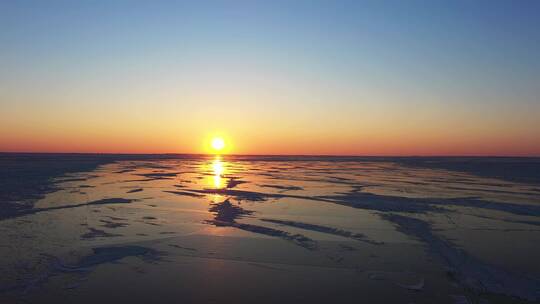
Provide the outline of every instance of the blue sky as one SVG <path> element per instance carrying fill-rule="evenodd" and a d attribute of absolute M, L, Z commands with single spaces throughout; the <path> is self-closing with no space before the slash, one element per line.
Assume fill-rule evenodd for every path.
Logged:
<path fill-rule="evenodd" d="M 371 133 L 392 142 L 404 129 L 408 135 L 420 134 L 427 144 L 440 137 L 449 137 L 454 145 L 483 144 L 477 150 L 487 154 L 515 144 L 517 148 L 504 153 L 539 153 L 540 145 L 533 135 L 540 112 L 540 1 L 140 1 L 1 1 L 0 6 L 0 102 L 5 128 L 16 130 L 31 140 L 49 129 L 52 142 L 64 141 L 72 136 L 62 128 L 70 124 L 94 144 L 107 129 L 118 135 L 139 128 L 131 125 L 135 121 L 152 129 L 160 149 L 191 152 L 196 149 L 191 133 L 201 137 L 204 132 L 223 132 L 247 140 L 257 136 L 247 131 L 247 125 L 263 120 L 259 128 L 273 140 L 294 141 L 296 137 L 317 140 L 334 137 L 344 142 L 368 142 Z M 390 153 L 392 149 L 414 153 L 410 148 L 379 143 L 382 153 Z M 167 146 L 160 141 L 169 141 L 174 136 L 191 144 Z M 124 130 L 103 122 L 100 117 L 126 125 Z M 283 131 L 275 127 L 275 122 L 263 116 L 280 117 Z M 20 143 L 13 143 L 0 148 L 16 151 Z M 162 122 L 175 129 L 178 135 L 169 134 Z M 363 154 L 361 145 L 346 153 Z M 92 133 L 89 128 L 102 126 L 103 133 Z M 135 138 L 124 150 L 136 150 Z M 426 125 L 433 126 L 433 134 L 425 135 Z M 284 135 L 290 129 L 297 130 L 293 138 Z M 334 127 L 319 130 L 321 121 Z M 92 150 L 92 145 L 80 145 L 81 150 Z M 441 153 L 450 148 L 440 144 Z M 461 152 L 474 154 L 474 148 Z M 203 124 L 206 115 L 213 117 Z M 503 134 L 499 143 L 496 134 Z"/>

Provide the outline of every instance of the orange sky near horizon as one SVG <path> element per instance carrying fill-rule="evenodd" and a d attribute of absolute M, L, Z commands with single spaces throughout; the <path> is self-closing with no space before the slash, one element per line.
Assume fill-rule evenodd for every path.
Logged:
<path fill-rule="evenodd" d="M 130 101 L 128 105 L 112 102 L 117 96 L 108 96 L 105 92 L 100 96 L 84 96 L 78 93 L 68 98 L 81 101 L 73 104 L 62 100 L 63 96 L 59 93 L 38 97 L 31 93 L 26 96 L 13 96 L 19 102 L 11 104 L 0 113 L 0 152 L 70 152 L 93 153 L 207 153 L 211 137 L 222 136 L 227 142 L 227 153 L 238 154 L 355 155 L 475 155 L 540 156 L 540 137 L 537 133 L 539 105 L 493 105 L 487 106 L 471 104 L 466 107 L 455 107 L 452 102 L 434 105 L 420 100 L 403 104 L 391 102 L 399 96 L 373 93 L 369 99 L 381 101 L 376 103 L 357 102 L 334 107 L 322 103 L 307 105 L 293 101 L 301 96 L 281 97 L 289 103 L 273 103 L 274 94 L 246 94 L 239 84 L 235 92 L 217 91 L 213 94 L 191 95 L 151 96 L 140 92 L 124 97 Z M 302 100 L 320 94 L 316 90 Z M 42 99 L 39 104 L 24 101 Z M 260 101 L 260 105 L 249 102 L 256 98 Z M 147 102 L 153 97 L 157 103 Z M 93 97 L 102 102 L 92 102 Z"/>
<path fill-rule="evenodd" d="M 370 155 L 402 156 L 415 155 L 423 156 L 446 155 L 459 155 L 540 156 L 540 142 L 537 137 L 512 129 L 489 132 L 485 130 L 465 127 L 450 129 L 444 126 L 421 127 L 412 125 L 397 129 L 393 126 L 371 130 L 370 127 L 351 129 L 346 126 L 318 129 L 314 126 L 286 126 L 261 128 L 237 125 L 231 130 L 215 128 L 207 130 L 203 127 L 186 129 L 181 127 L 174 128 L 165 123 L 161 126 L 143 125 L 117 127 L 98 124 L 93 127 L 82 124 L 72 125 L 58 121 L 56 126 L 48 126 L 44 124 L 22 128 L 2 128 L 1 133 L 0 152 L 55 152 L 98 153 L 211 153 L 210 144 L 212 137 L 223 137 L 226 142 L 226 154 L 285 155 Z"/>
<path fill-rule="evenodd" d="M 363 142 L 363 143 L 336 141 L 329 145 L 307 142 L 300 140 L 289 142 L 284 142 L 279 145 L 264 142 L 259 145 L 254 141 L 244 147 L 236 146 L 224 154 L 265 155 L 330 155 L 365 156 L 515 156 L 540 157 L 540 147 L 522 145 L 518 142 L 513 144 L 500 143 L 496 144 L 471 145 L 466 147 L 461 147 L 448 142 L 442 143 L 436 143 L 428 149 L 416 146 L 410 142 L 405 143 L 401 142 L 392 144 L 382 143 Z M 33 140 L 18 142 L 14 140 L 12 147 L 5 144 L 0 145 L 0 152 L 60 153 L 84 153 L 157 154 L 173 153 L 184 154 L 213 154 L 211 150 L 200 143 L 196 143 L 190 148 L 183 147 L 179 144 L 175 145 L 150 140 L 144 143 L 121 143 L 114 141 L 107 143 L 100 140 L 101 146 L 92 144 L 92 142 L 80 143 L 67 143 L 63 140 L 59 142 L 37 142 Z"/>

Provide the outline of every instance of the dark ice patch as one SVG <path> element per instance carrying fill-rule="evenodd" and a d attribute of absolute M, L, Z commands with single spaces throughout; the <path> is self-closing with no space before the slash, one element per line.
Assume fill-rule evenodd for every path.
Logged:
<path fill-rule="evenodd" d="M 301 187 L 295 186 L 279 185 L 265 184 L 261 184 L 260 187 L 271 188 L 273 188 L 285 191 L 301 190 L 305 190 Z"/>
<path fill-rule="evenodd" d="M 284 197 L 283 195 L 271 194 L 262 193 L 250 191 L 237 190 L 231 189 L 207 189 L 199 190 L 195 189 L 190 191 L 194 192 L 208 194 L 217 194 L 229 196 L 233 197 L 238 200 L 259 201 L 265 201 L 269 198 L 276 197 Z"/>
<path fill-rule="evenodd" d="M 236 186 L 241 184 L 248 183 L 247 181 L 244 181 L 237 178 L 230 178 L 227 182 L 226 188 L 230 189 L 236 187 Z"/>
<path fill-rule="evenodd" d="M 101 247 L 93 248 L 92 253 L 83 257 L 75 264 L 66 264 L 61 262 L 60 259 L 56 259 L 57 263 L 56 268 L 60 271 L 68 272 L 73 271 L 87 270 L 102 264 L 116 262 L 127 257 L 138 257 L 146 261 L 157 261 L 161 259 L 162 253 L 150 248 L 139 246 L 130 245 L 128 246 L 121 246 Z"/>
<path fill-rule="evenodd" d="M 195 197 L 202 198 L 200 197 L 205 197 L 205 195 L 197 193 L 195 193 L 187 191 L 174 191 L 164 190 L 163 192 L 179 195 L 186 196 Z"/>
<path fill-rule="evenodd" d="M 253 211 L 246 210 L 238 206 L 231 204 L 229 198 L 224 201 L 219 203 L 213 204 L 209 211 L 215 214 L 214 219 L 205 222 L 216 226 L 227 227 L 231 227 L 250 232 L 280 238 L 294 243 L 307 249 L 314 250 L 318 247 L 315 241 L 300 234 L 293 234 L 272 228 L 261 226 L 236 222 L 236 220 L 244 216 L 251 215 Z"/>
<path fill-rule="evenodd" d="M 224 222 L 231 223 L 235 221 L 235 220 L 244 216 L 251 215 L 254 211 L 246 210 L 236 205 L 231 204 L 229 199 L 223 200 L 223 202 L 212 204 L 209 210 L 210 212 L 214 213 L 215 217 L 214 220 L 218 222 Z"/>
<path fill-rule="evenodd" d="M 126 204 L 135 201 L 134 199 L 114 198 L 105 198 L 107 199 L 102 199 L 85 203 L 70 205 L 59 206 L 40 208 L 36 208 L 24 210 L 21 210 L 15 214 L 13 214 L 9 217 L 16 217 L 34 214 L 42 212 L 53 211 L 57 210 L 75 208 L 85 206 L 105 205 L 110 204 Z"/>
<path fill-rule="evenodd" d="M 272 219 L 261 219 L 261 221 L 269 222 L 298 228 L 308 230 L 329 234 L 345 237 L 375 245 L 380 245 L 385 244 L 382 242 L 371 240 L 364 235 L 359 233 L 356 233 L 336 228 L 306 223 L 293 221 Z"/>
<path fill-rule="evenodd" d="M 168 244 L 168 246 L 180 249 L 191 251 L 197 251 L 197 249 L 189 247 L 185 247 L 175 244 Z"/>
<path fill-rule="evenodd" d="M 114 228 L 118 228 L 125 227 L 129 225 L 128 223 L 116 222 L 109 220 L 101 219 L 100 222 L 104 224 L 100 225 L 103 227 L 114 229 Z"/>
<path fill-rule="evenodd" d="M 136 174 L 134 175 L 145 177 L 151 179 L 170 179 L 177 176 L 181 172 L 153 172 L 151 173 L 146 173 Z"/>
<path fill-rule="evenodd" d="M 86 229 L 88 229 L 88 232 L 80 236 L 81 239 L 92 239 L 98 237 L 114 237 L 123 236 L 120 234 L 114 234 L 106 232 L 103 230 L 92 228 L 90 227 Z"/>
<path fill-rule="evenodd" d="M 126 192 L 127 193 L 134 193 L 143 191 L 143 189 L 141 188 L 135 188 L 137 189 L 132 189 Z"/>

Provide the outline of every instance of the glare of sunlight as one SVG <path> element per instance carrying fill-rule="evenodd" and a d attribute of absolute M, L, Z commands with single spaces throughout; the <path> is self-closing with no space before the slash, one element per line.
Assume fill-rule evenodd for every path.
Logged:
<path fill-rule="evenodd" d="M 216 137 L 212 139 L 211 144 L 212 147 L 215 152 L 219 152 L 225 148 L 225 141 L 220 137 Z"/>
<path fill-rule="evenodd" d="M 221 188 L 223 183 L 222 180 L 223 180 L 222 176 L 224 172 L 224 167 L 222 162 L 220 158 L 216 157 L 213 162 L 212 164 L 213 174 L 213 179 L 214 187 L 217 188 Z"/>

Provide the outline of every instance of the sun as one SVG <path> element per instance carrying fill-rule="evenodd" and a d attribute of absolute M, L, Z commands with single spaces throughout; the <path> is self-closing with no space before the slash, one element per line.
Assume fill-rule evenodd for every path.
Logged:
<path fill-rule="evenodd" d="M 225 147 L 225 142 L 222 138 L 218 137 L 216 137 L 212 139 L 211 144 L 212 148 L 216 151 L 220 151 L 224 149 Z"/>

